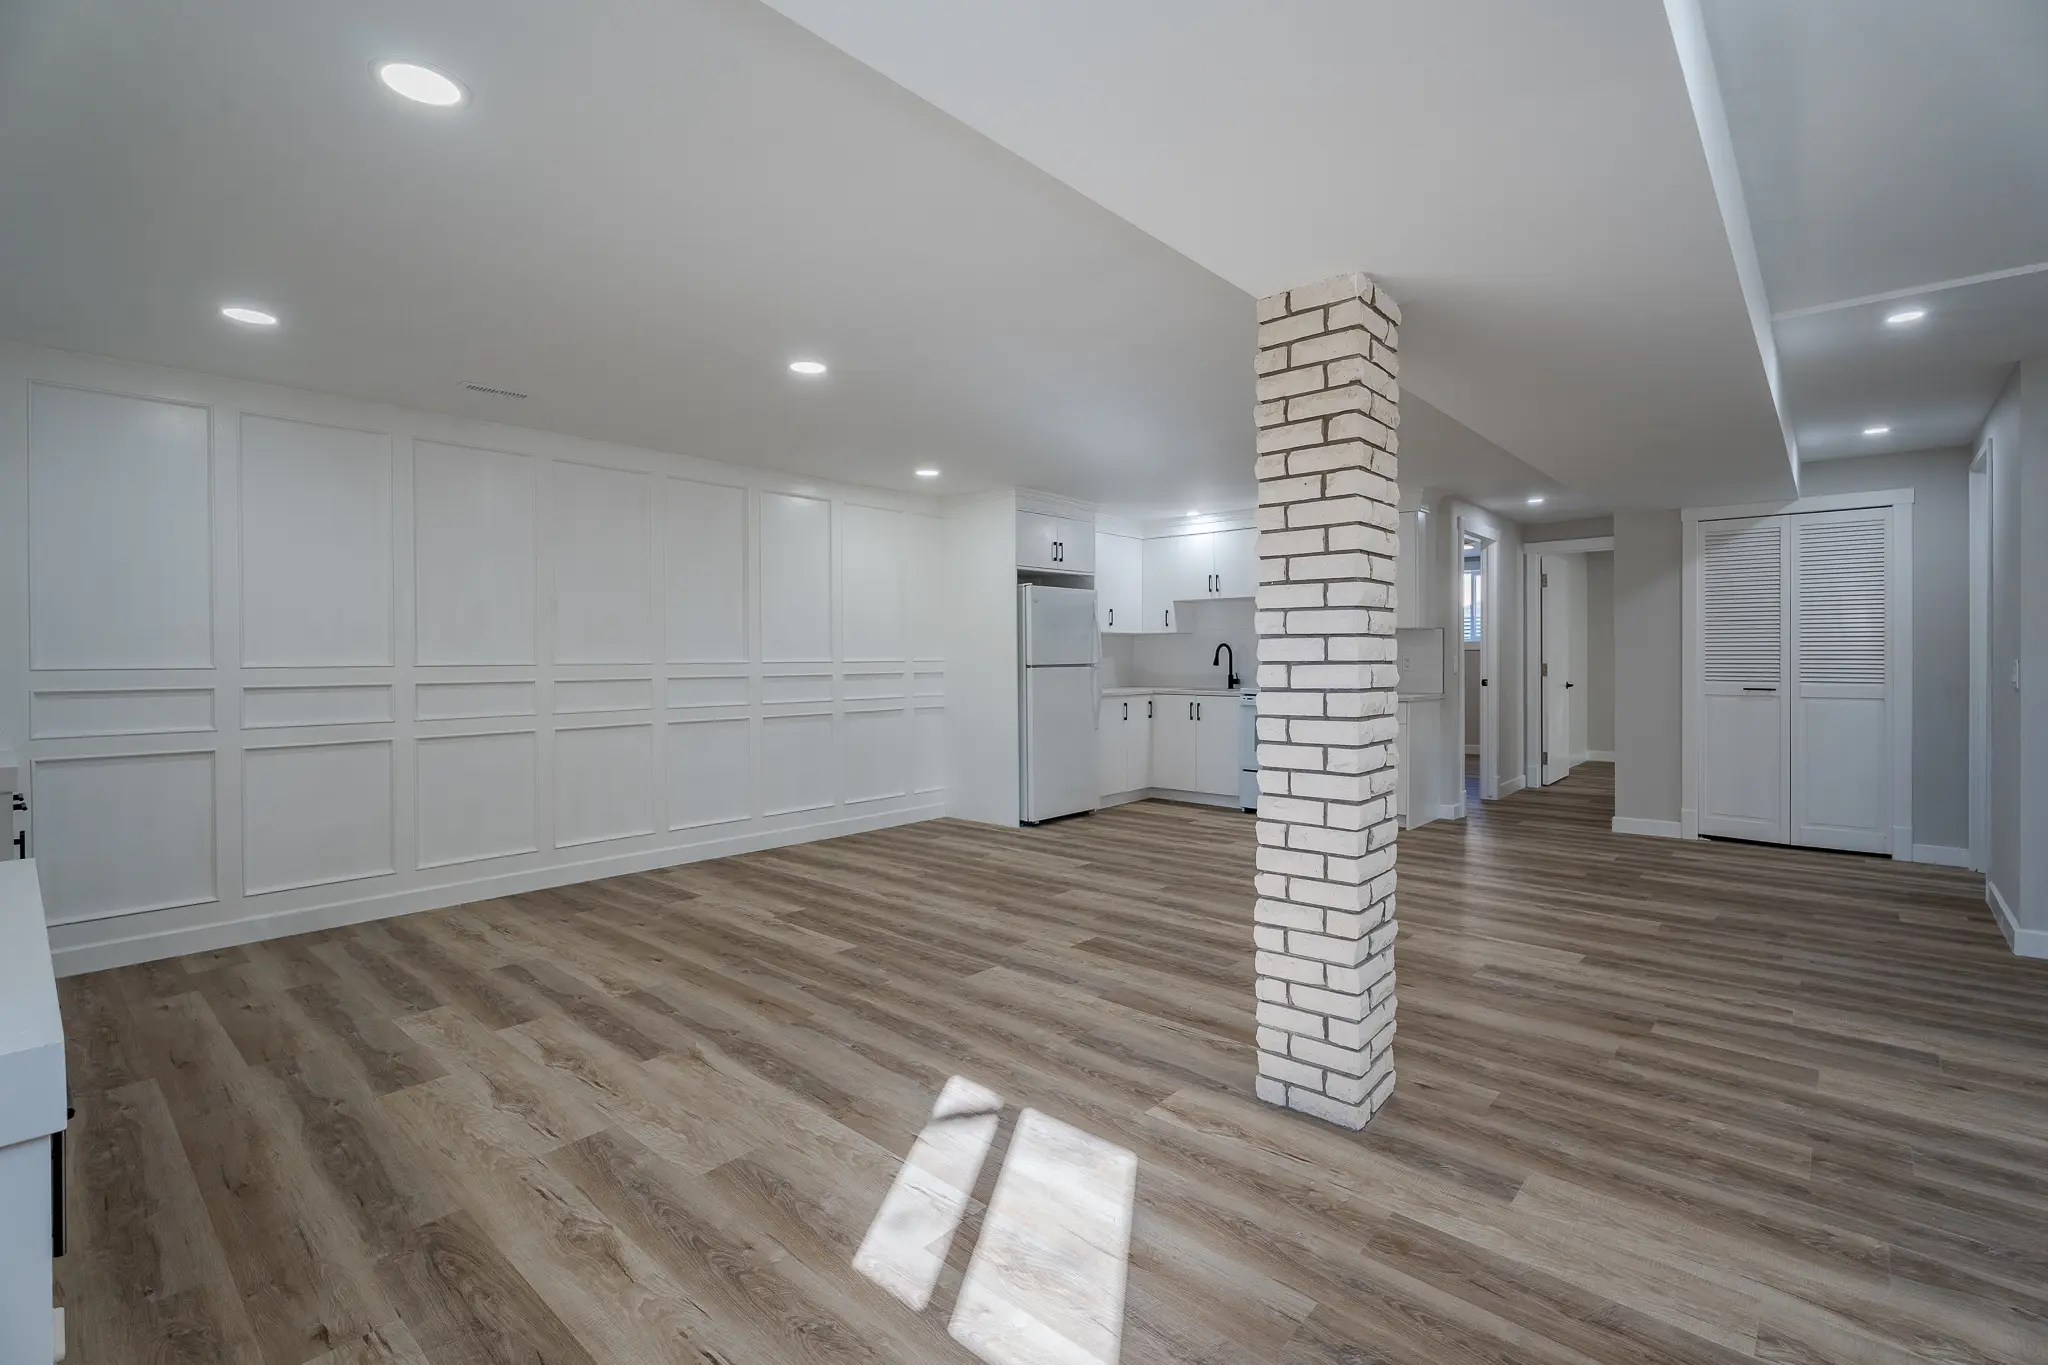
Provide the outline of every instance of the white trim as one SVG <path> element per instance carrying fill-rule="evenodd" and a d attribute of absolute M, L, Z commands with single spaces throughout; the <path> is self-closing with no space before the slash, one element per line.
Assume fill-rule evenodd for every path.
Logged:
<path fill-rule="evenodd" d="M 1482 752 L 1482 745 L 1468 743 L 1463 746 L 1464 755 L 1468 757 L 1481 756 Z"/>
<path fill-rule="evenodd" d="M 1989 723 L 1991 676 L 1990 581 L 1994 559 L 1992 491 L 1994 440 L 1986 437 L 1972 461 L 1968 479 L 1969 507 L 1968 573 L 1969 577 L 1969 836 L 1970 868 L 1988 873 L 1991 861 L 1989 759 Z"/>
<path fill-rule="evenodd" d="M 1598 762 L 1613 763 L 1617 761 L 1615 752 L 1610 750 L 1588 750 L 1582 757 L 1582 761 L 1589 762 Z"/>
<path fill-rule="evenodd" d="M 1517 775 L 1501 781 L 1499 785 L 1499 794 L 1502 799 L 1526 788 L 1526 777 L 1522 775 Z"/>
<path fill-rule="evenodd" d="M 946 814 L 942 803 L 741 835 L 683 848 L 664 848 L 621 854 L 367 898 L 355 898 L 183 928 L 157 930 L 51 949 L 56 974 L 62 977 L 208 951 L 618 875 L 641 872 L 939 818 Z"/>
<path fill-rule="evenodd" d="M 1463 802 L 1442 804 L 1438 808 L 1436 819 L 1443 820 L 1460 821 L 1464 819 L 1466 812 Z"/>
<path fill-rule="evenodd" d="M 1699 521 L 1742 519 L 1766 516 L 1912 505 L 1915 499 L 1914 489 L 1898 489 L 1802 497 L 1778 502 L 1681 509 L 1682 524 L 1688 527 Z"/>
<path fill-rule="evenodd" d="M 1611 832 L 1621 835 L 1677 839 L 1691 837 L 1684 833 L 1680 822 L 1629 817 L 1615 816 L 1611 818 Z"/>
<path fill-rule="evenodd" d="M 1525 558 L 1542 554 L 1564 554 L 1610 552 L 1614 549 L 1614 536 L 1586 537 L 1553 541 L 1524 541 L 1523 552 Z"/>
<path fill-rule="evenodd" d="M 1682 509 L 1681 826 L 1686 839 L 1699 836 L 1698 810 L 1702 767 L 1699 759 L 1702 682 L 1700 523 L 1709 521 L 1876 508 L 1890 508 L 1890 541 L 1888 637 L 1890 677 L 1887 702 L 1890 709 L 1892 753 L 1892 812 L 1890 851 L 1893 859 L 1908 860 L 1912 852 L 1913 626 L 1912 515 L 1914 490 L 1907 488 L 1799 498 L 1772 504 Z"/>
<path fill-rule="evenodd" d="M 2015 955 L 2030 958 L 2048 958 L 2048 930 L 2027 929 L 2020 927 L 2016 916 L 2007 904 L 1995 884 L 1987 878 L 1985 899 L 1992 912 L 2000 930 Z"/>
<path fill-rule="evenodd" d="M 2048 261 L 2029 264 L 1970 276 L 1946 279 L 1885 292 L 1803 307 L 1774 314 L 1773 321 L 1782 321 L 1818 315 L 1979 285 L 2023 277 L 2048 271 Z"/>
<path fill-rule="evenodd" d="M 1911 862 L 1967 869 L 1971 866 L 1971 856 L 1968 848 L 1922 844 L 1911 845 Z"/>

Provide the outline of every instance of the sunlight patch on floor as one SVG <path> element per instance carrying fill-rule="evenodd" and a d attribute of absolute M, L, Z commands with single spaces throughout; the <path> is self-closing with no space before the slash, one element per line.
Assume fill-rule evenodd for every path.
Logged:
<path fill-rule="evenodd" d="M 982 1164 L 997 1130 L 1003 1100 L 998 1094 L 955 1075 L 947 1082 L 926 1124 L 870 1226 L 853 1261 L 854 1269 L 920 1313 L 930 1301 L 958 1224 L 969 1202 Z"/>

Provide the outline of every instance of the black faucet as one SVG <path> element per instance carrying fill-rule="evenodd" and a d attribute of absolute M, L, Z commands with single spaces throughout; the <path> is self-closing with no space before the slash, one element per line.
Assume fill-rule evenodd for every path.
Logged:
<path fill-rule="evenodd" d="M 1219 643 L 1212 657 L 1212 666 L 1220 666 L 1225 658 L 1229 659 L 1226 690 L 1236 690 L 1240 684 L 1240 677 L 1235 673 L 1234 660 L 1234 653 L 1228 642 Z"/>

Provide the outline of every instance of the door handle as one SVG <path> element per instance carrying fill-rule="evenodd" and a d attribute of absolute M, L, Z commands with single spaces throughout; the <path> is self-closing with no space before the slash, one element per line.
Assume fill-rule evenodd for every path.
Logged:
<path fill-rule="evenodd" d="M 1481 678 L 1480 686 L 1485 687 L 1489 685 L 1489 680 L 1485 678 Z"/>
<path fill-rule="evenodd" d="M 1574 683 L 1567 681 L 1564 685 L 1567 690 L 1572 689 L 1575 685 Z"/>

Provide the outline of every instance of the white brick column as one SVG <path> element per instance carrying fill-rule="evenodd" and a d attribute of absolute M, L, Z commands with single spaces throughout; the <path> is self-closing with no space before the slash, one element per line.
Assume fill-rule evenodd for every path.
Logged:
<path fill-rule="evenodd" d="M 1397 532 L 1398 306 L 1364 274 L 1348 274 L 1264 299 L 1258 304 L 1258 755 L 1261 796 L 1256 882 L 1258 1095 L 1351 1129 L 1362 1128 L 1393 1092 L 1396 697 L 1394 588 Z"/>

